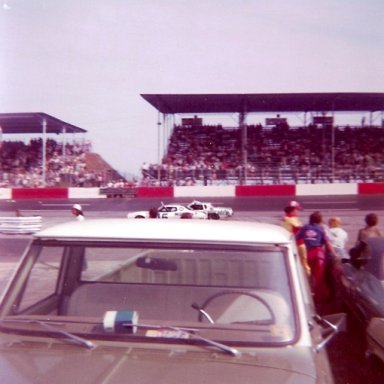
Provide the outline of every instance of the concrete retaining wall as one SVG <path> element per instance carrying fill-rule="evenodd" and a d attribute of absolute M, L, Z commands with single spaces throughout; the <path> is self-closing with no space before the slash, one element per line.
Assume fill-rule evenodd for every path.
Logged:
<path fill-rule="evenodd" d="M 337 195 L 354 195 L 358 194 L 358 184 L 349 184 L 300 184 L 296 185 L 296 196 L 304 196 Z"/>
<path fill-rule="evenodd" d="M 148 197 L 161 197 L 165 198 L 182 197 L 189 197 L 193 198 L 206 197 L 236 197 L 269 196 L 310 196 L 333 195 L 359 195 L 380 194 L 384 195 L 384 183 L 369 183 L 353 184 L 346 183 L 344 184 L 314 184 L 280 185 L 240 186 L 222 186 L 170 187 L 137 187 L 137 197 L 143 198 Z M 12 188 L 0 188 L 0 199 L 35 199 L 39 198 L 43 199 L 52 198 L 102 198 L 106 197 L 98 192 L 100 188 Z"/>
<path fill-rule="evenodd" d="M 201 197 L 231 197 L 235 196 L 235 186 L 200 186 L 198 187 L 174 187 L 174 197 L 192 197 L 196 198 Z"/>
<path fill-rule="evenodd" d="M 101 189 L 97 188 L 69 188 L 68 191 L 68 198 L 106 198 L 106 196 L 104 195 L 100 195 L 99 190 Z"/>

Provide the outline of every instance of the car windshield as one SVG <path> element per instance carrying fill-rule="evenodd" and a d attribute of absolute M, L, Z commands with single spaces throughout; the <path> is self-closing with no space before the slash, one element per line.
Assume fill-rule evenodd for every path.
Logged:
<path fill-rule="evenodd" d="M 202 204 L 198 203 L 194 203 L 190 205 L 189 208 L 196 210 L 203 210 L 204 208 Z"/>
<path fill-rule="evenodd" d="M 183 244 L 153 244 L 109 243 L 97 244 L 91 242 L 87 243 L 33 245 L 24 261 L 30 270 L 27 277 L 20 277 L 19 295 L 12 295 L 7 305 L 3 306 L 2 314 L 22 316 L 30 315 L 59 316 L 64 322 L 66 318 L 95 318 L 100 325 L 108 311 L 122 311 L 136 313 L 139 324 L 156 324 L 157 331 L 139 328 L 131 337 L 146 336 L 169 337 L 169 328 L 165 333 L 159 330 L 163 326 L 198 329 L 201 334 L 229 343 L 254 344 L 286 344 L 292 342 L 296 334 L 294 308 L 290 286 L 290 277 L 287 266 L 287 249 L 282 246 L 222 246 Z M 102 326 L 92 328 L 92 332 L 101 332 Z"/>

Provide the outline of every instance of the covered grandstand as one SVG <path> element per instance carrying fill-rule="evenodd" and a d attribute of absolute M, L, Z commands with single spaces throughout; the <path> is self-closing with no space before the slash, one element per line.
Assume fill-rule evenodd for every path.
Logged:
<path fill-rule="evenodd" d="M 383 181 L 384 131 L 383 127 L 384 93 L 296 93 L 288 94 L 142 94 L 143 98 L 159 111 L 159 163 L 145 168 L 143 175 L 149 184 L 157 182 L 161 185 L 221 184 L 286 184 Z M 238 115 L 238 127 L 224 127 L 220 124 L 206 125 L 201 117 L 207 114 L 229 114 Z M 337 125 L 334 118 L 342 113 L 354 113 L 369 114 L 359 125 Z M 299 126 L 290 126 L 286 116 L 287 112 L 301 114 L 303 123 Z M 265 124 L 247 124 L 247 117 L 253 115 L 266 115 L 275 114 L 265 119 Z M 175 119 L 177 115 L 186 116 L 177 125 Z"/>
<path fill-rule="evenodd" d="M 0 187 L 38 187 L 99 186 L 107 180 L 122 178 L 101 157 L 96 154 L 91 153 L 91 144 L 82 135 L 80 139 L 76 137 L 80 134 L 86 134 L 87 130 L 74 125 L 42 112 L 29 113 L 0 113 L 1 148 L 0 157 Z M 20 136 L 21 139 L 6 140 L 11 136 L 16 137 Z"/>

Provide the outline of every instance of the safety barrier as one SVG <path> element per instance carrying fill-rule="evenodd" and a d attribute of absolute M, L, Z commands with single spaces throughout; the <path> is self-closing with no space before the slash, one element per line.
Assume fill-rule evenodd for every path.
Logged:
<path fill-rule="evenodd" d="M 384 195 L 384 183 L 376 182 L 378 183 L 337 183 L 315 184 L 279 185 L 247 185 L 243 186 L 229 185 L 195 186 L 144 187 L 143 186 L 127 189 L 130 198 L 136 197 L 141 198 L 150 198 L 205 197 L 241 197 L 264 196 L 298 196 L 343 195 Z M 16 188 L 0 188 L 0 200 L 45 199 L 49 198 L 74 199 L 104 198 L 107 196 L 102 194 L 102 188 Z"/>
<path fill-rule="evenodd" d="M 258 186 L 236 186 L 236 197 L 244 196 L 291 196 L 295 195 L 295 185 L 260 185 Z"/>
<path fill-rule="evenodd" d="M 40 230 L 42 226 L 42 216 L 21 216 L 19 217 L 0 217 L 0 233 L 17 234 L 27 234 L 34 233 Z"/>
<path fill-rule="evenodd" d="M 59 198 L 68 199 L 68 188 L 13 188 L 12 191 L 12 199 L 30 199 L 43 198 L 41 199 L 48 198 Z"/>

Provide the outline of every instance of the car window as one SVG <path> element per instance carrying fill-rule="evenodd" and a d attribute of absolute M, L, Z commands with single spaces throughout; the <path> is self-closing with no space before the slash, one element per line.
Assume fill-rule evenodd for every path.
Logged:
<path fill-rule="evenodd" d="M 171 249 L 118 248 L 86 247 L 87 268 L 82 272 L 82 280 L 88 280 L 109 281 L 112 274 L 118 271 L 120 282 L 127 283 L 138 283 L 195 285 L 233 287 L 246 287 L 275 288 L 282 292 L 288 288 L 288 279 L 283 260 L 283 255 L 282 251 L 260 250 L 253 252 L 246 251 Z M 169 269 L 161 262 L 174 264 L 176 269 Z M 140 263 L 140 258 L 148 262 L 148 269 L 144 262 Z M 149 264 L 152 261 L 159 264 Z"/>
<path fill-rule="evenodd" d="M 36 262 L 35 263 L 30 273 L 19 307 L 19 311 L 21 311 L 33 304 L 46 298 L 54 294 L 55 292 L 63 251 L 63 247 L 43 247 Z"/>
<path fill-rule="evenodd" d="M 206 307 L 218 323 L 228 323 L 260 321 L 268 323 L 271 315 L 274 319 L 274 332 L 292 336 L 294 327 L 294 318 L 290 287 L 284 253 L 281 249 L 269 248 L 250 251 L 230 249 L 192 249 L 188 248 L 172 249 L 116 248 L 112 249 L 88 247 L 86 251 L 87 268 L 82 272 L 82 283 L 95 282 L 99 285 L 113 283 L 113 288 L 126 285 L 124 295 L 128 297 L 127 304 L 140 312 L 144 317 L 148 316 L 164 320 L 187 321 L 196 320 L 198 314 L 191 306 Z M 106 304 L 110 305 L 114 295 L 107 291 Z"/>
<path fill-rule="evenodd" d="M 277 246 L 235 246 L 178 244 L 142 244 L 136 245 L 116 243 L 96 244 L 90 240 L 84 244 L 78 243 L 71 245 L 41 247 L 42 251 L 33 266 L 19 306 L 13 305 L 14 313 L 21 313 L 26 307 L 29 314 L 92 317 L 102 319 L 105 313 L 112 310 L 135 311 L 143 322 L 158 324 L 164 321 L 173 325 L 193 324 L 200 327 L 211 320 L 215 326 L 235 327 L 236 331 L 233 335 L 226 331 L 229 340 L 238 340 L 245 343 L 287 343 L 294 338 L 296 333 L 294 301 L 291 294 L 290 274 L 288 270 L 287 249 Z M 246 327 L 239 333 L 238 327 Z"/>

